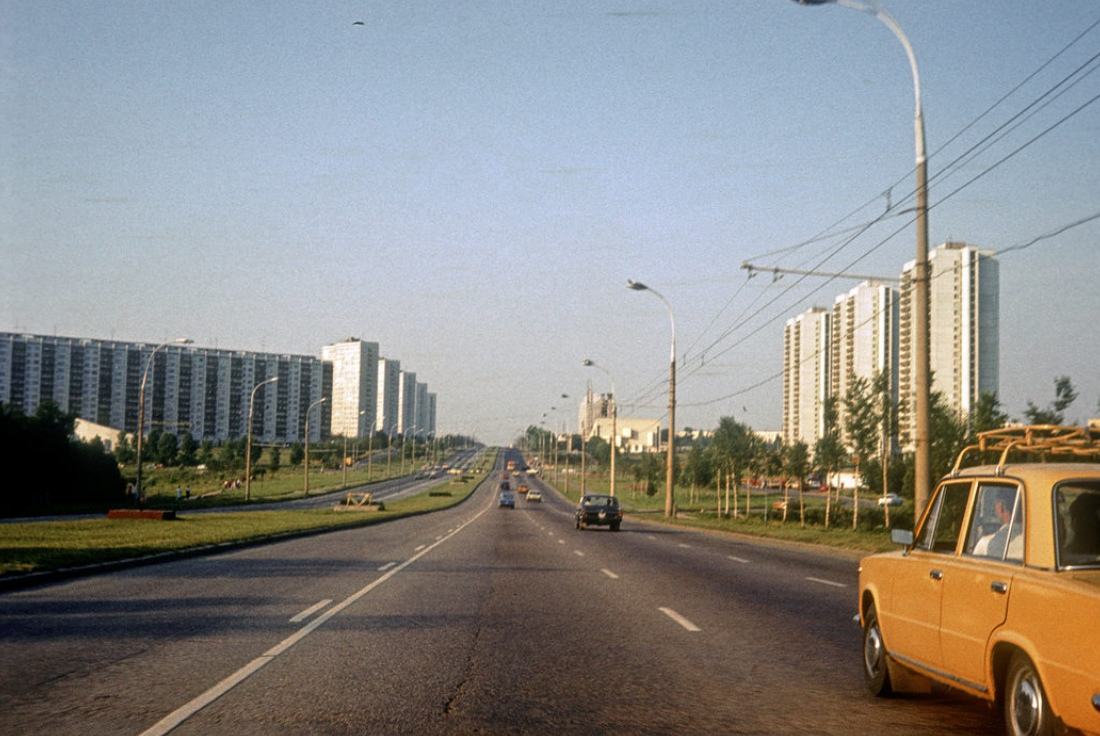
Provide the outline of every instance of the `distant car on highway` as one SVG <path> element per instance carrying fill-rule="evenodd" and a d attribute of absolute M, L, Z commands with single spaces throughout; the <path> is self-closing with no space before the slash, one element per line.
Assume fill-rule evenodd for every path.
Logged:
<path fill-rule="evenodd" d="M 613 531 L 618 531 L 623 517 L 622 507 L 617 497 L 609 495 L 590 494 L 582 497 L 575 511 L 575 521 L 577 529 L 600 525 L 607 526 Z"/>
<path fill-rule="evenodd" d="M 542 498 L 541 490 L 535 489 L 529 489 L 526 495 L 526 500 L 529 502 L 541 502 Z"/>
<path fill-rule="evenodd" d="M 878 498 L 877 502 L 879 506 L 900 506 L 903 502 L 901 497 L 896 493 L 888 493 Z"/>
<path fill-rule="evenodd" d="M 1100 462 L 1100 440 L 1081 427 L 1037 426 L 1008 428 L 980 433 L 976 444 L 960 452 L 953 471 L 939 482 L 914 533 L 895 529 L 893 537 L 905 550 L 864 557 L 860 564 L 859 614 L 863 632 L 863 670 L 867 688 L 875 695 L 928 691 L 934 682 L 995 703 L 1002 710 L 1007 733 L 1013 736 L 1043 736 L 1063 732 L 1100 734 Z M 995 464 L 963 467 L 968 453 Z"/>
<path fill-rule="evenodd" d="M 501 507 L 515 508 L 515 495 L 510 491 L 502 491 L 499 496 L 498 505 Z"/>

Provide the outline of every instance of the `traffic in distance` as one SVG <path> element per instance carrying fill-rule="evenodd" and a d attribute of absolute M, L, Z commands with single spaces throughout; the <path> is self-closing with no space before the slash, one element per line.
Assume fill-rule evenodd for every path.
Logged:
<path fill-rule="evenodd" d="M 652 524 L 631 509 L 629 497 L 587 494 L 572 502 L 526 468 L 518 451 L 507 449 L 468 500 L 450 509 L 366 528 L 101 576 L 102 580 L 49 586 L 0 598 L 0 732 L 140 732 L 161 717 L 180 720 L 179 733 L 260 732 L 437 732 L 801 733 L 1010 734 L 1100 733 L 1098 602 L 1100 567 L 1100 464 L 1096 440 L 1081 430 L 1048 427 L 986 433 L 939 484 L 914 532 L 897 532 L 898 552 L 867 556 L 704 534 L 681 525 Z M 77 647 L 67 634 L 108 600 L 111 626 L 84 628 Z M 153 688 L 166 661 L 173 661 L 177 688 Z M 617 704 L 596 710 L 587 695 L 597 689 Z M 279 628 L 325 610 L 331 610 L 294 633 Z M 172 603 L 162 615 L 149 590 L 163 591 Z M 116 628 L 133 640 L 120 654 Z M 252 676 L 250 657 L 272 675 Z M 1071 455 L 1083 462 L 1029 462 Z M 211 704 L 172 710 L 191 700 Z M 189 661 L 204 665 L 184 676 Z M 580 532 L 589 526 L 619 533 Z"/>

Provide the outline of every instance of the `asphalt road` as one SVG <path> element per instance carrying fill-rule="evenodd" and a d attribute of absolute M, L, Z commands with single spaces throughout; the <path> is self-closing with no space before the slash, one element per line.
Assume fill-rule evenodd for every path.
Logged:
<path fill-rule="evenodd" d="M 469 733 L 1000 734 L 1000 719 L 979 702 L 948 695 L 879 700 L 864 695 L 859 670 L 859 630 L 854 622 L 858 563 L 850 556 L 757 543 L 646 524 L 628 516 L 621 531 L 574 530 L 569 503 L 548 491 L 542 504 L 519 500 L 515 510 L 497 508 L 494 480 L 457 508 L 390 523 L 92 577 L 0 595 L 0 734 L 465 734 Z"/>

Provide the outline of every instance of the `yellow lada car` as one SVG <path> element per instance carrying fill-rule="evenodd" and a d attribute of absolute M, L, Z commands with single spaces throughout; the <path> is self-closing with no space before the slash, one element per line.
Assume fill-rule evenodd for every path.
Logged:
<path fill-rule="evenodd" d="M 865 557 L 860 564 L 860 620 L 863 630 L 863 661 L 866 684 L 873 694 L 928 691 L 934 682 L 967 692 L 1002 708 L 1007 732 L 1014 736 L 1068 733 L 1100 734 L 1100 461 L 1100 442 L 1084 428 L 1043 425 L 982 432 L 977 444 L 961 452 L 953 471 L 938 483 L 915 532 L 894 531 L 894 538 L 905 550 Z M 991 464 L 964 468 L 964 460 Z"/>

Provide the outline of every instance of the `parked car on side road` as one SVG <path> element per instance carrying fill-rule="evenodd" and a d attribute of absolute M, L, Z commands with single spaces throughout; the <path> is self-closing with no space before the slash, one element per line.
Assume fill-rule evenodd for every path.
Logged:
<path fill-rule="evenodd" d="M 877 502 L 879 506 L 900 506 L 903 502 L 902 498 L 896 493 L 887 493 L 880 497 L 879 497 Z"/>
<path fill-rule="evenodd" d="M 622 508 L 617 497 L 609 495 L 588 494 L 582 497 L 575 511 L 576 529 L 583 529 L 588 526 L 601 525 L 609 526 L 612 531 L 618 531 L 622 522 L 623 514 Z"/>
<path fill-rule="evenodd" d="M 960 452 L 953 471 L 938 483 L 915 532 L 894 531 L 894 540 L 904 545 L 903 551 L 872 555 L 861 560 L 859 614 L 863 632 L 863 668 L 866 685 L 874 695 L 927 691 L 935 681 L 999 705 L 1009 735 L 1040 736 L 1066 731 L 1100 735 L 1100 461 L 1100 440 L 1083 428 L 1043 425 L 1002 429 L 979 434 L 978 443 Z M 964 468 L 964 460 L 974 456 L 990 464 Z"/>

